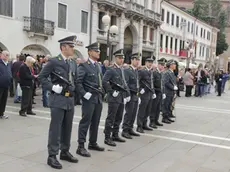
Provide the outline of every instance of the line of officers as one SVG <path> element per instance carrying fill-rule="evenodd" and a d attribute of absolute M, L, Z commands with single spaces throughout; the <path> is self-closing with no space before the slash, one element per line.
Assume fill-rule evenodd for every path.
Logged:
<path fill-rule="evenodd" d="M 58 56 L 50 59 L 47 64 L 42 70 L 38 78 L 42 85 L 51 92 L 49 99 L 49 103 L 51 112 L 51 120 L 49 129 L 48 148 L 48 155 L 47 164 L 56 169 L 61 169 L 62 166 L 56 157 L 61 149 L 60 159 L 77 164 L 78 159 L 69 152 L 71 139 L 72 126 L 74 114 L 74 108 L 75 104 L 74 99 L 76 92 L 82 96 L 82 117 L 79 123 L 78 136 L 78 147 L 76 153 L 84 157 L 89 157 L 91 156 L 88 150 L 103 151 L 106 149 L 98 145 L 97 141 L 98 137 L 98 131 L 103 105 L 103 97 L 106 93 L 108 104 L 108 113 L 105 123 L 104 132 L 105 136 L 104 143 L 110 146 L 116 146 L 116 142 L 127 142 L 123 138 L 130 139 L 137 137 L 146 130 L 152 130 L 164 124 L 159 123 L 160 110 L 163 116 L 162 122 L 169 124 L 173 122 L 175 117 L 172 113 L 172 104 L 175 98 L 175 91 L 178 90 L 174 73 L 176 66 L 175 61 L 171 60 L 167 61 L 163 58 L 158 60 L 158 67 L 154 72 L 152 69 L 154 59 L 150 58 L 146 59 L 144 68 L 140 70 L 137 69 L 140 62 L 140 54 L 136 53 L 131 55 L 131 64 L 127 69 L 122 67 L 124 59 L 123 50 L 119 50 L 114 53 L 115 61 L 114 65 L 107 70 L 104 76 L 102 76 L 101 67 L 97 62 L 100 56 L 100 46 L 97 42 L 87 46 L 89 58 L 86 62 L 81 64 L 77 67 L 76 63 L 69 58 L 74 55 L 74 48 L 76 41 L 76 36 L 71 36 L 66 38 L 59 40 L 61 52 Z M 86 137 L 89 131 L 89 140 L 88 149 L 85 148 Z M 122 119 L 122 139 L 119 134 Z M 134 125 L 135 119 L 137 122 L 137 128 L 134 132 Z M 168 70 L 162 72 L 166 65 Z"/>

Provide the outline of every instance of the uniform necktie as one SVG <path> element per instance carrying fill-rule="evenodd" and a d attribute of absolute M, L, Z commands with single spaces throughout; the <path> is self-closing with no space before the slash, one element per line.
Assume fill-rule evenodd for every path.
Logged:
<path fill-rule="evenodd" d="M 102 89 L 102 82 L 101 71 L 99 66 L 95 61 L 94 65 L 96 68 L 98 73 L 98 77 L 99 85 L 100 89 Z"/>
<path fill-rule="evenodd" d="M 153 89 L 153 71 L 151 69 L 150 72 L 151 76 L 150 74 L 151 80 L 151 89 Z"/>
<path fill-rule="evenodd" d="M 67 65 L 68 69 L 67 72 L 68 70 L 68 78 L 67 79 L 72 83 L 73 83 L 72 74 L 71 73 L 70 62 L 67 58 L 65 61 Z"/>
<path fill-rule="evenodd" d="M 119 68 L 121 69 L 122 78 L 123 82 L 123 84 L 127 89 L 127 85 L 124 73 L 124 71 L 123 67 Z"/>
<path fill-rule="evenodd" d="M 135 71 L 136 75 L 137 85 L 137 90 L 139 91 L 140 86 L 139 81 L 139 74 L 137 68 Z"/>

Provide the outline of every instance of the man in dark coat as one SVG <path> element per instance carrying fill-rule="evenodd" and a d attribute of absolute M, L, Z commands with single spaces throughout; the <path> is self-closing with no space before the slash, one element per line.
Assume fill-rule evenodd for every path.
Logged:
<path fill-rule="evenodd" d="M 61 148 L 60 159 L 73 163 L 77 163 L 78 159 L 76 158 L 69 152 L 71 139 L 72 127 L 74 112 L 74 97 L 76 90 L 76 77 L 77 73 L 76 68 L 71 68 L 71 63 L 77 64 L 70 59 L 74 54 L 74 48 L 76 41 L 76 36 L 70 36 L 63 39 L 59 40 L 61 52 L 61 54 L 55 57 L 49 59 L 49 60 L 42 70 L 38 78 L 44 88 L 51 92 L 49 99 L 49 106 L 51 110 L 51 119 L 49 131 L 48 150 L 49 158 L 48 156 L 47 164 L 52 167 L 61 170 L 62 166 L 56 158 Z"/>
<path fill-rule="evenodd" d="M 98 151 L 104 151 L 104 148 L 99 146 L 97 143 L 98 133 L 98 129 L 100 121 L 102 109 L 102 98 L 103 94 L 102 79 L 102 74 L 100 65 L 97 62 L 100 56 L 100 47 L 99 43 L 94 43 L 88 46 L 87 45 L 89 57 L 87 62 L 80 64 L 78 68 L 77 86 L 78 90 L 82 97 L 82 119 L 80 120 L 78 132 L 78 140 L 79 146 L 78 144 L 77 154 L 86 157 L 90 157 L 91 155 L 85 148 L 84 144 L 86 141 L 86 136 L 89 128 L 90 135 L 88 149 Z"/>
<path fill-rule="evenodd" d="M 4 114 L 7 101 L 9 87 L 10 87 L 12 76 L 11 69 L 8 63 L 9 55 L 10 55 L 8 51 L 2 51 L 2 53 L 0 55 L 1 59 L 0 57 L 0 119 L 8 119 L 8 115 Z"/>

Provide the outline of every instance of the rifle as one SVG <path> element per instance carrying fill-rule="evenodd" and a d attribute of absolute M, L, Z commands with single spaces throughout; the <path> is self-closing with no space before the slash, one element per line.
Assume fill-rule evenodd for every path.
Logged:
<path fill-rule="evenodd" d="M 104 95 L 103 91 L 92 86 L 88 84 L 84 83 L 83 83 L 85 86 L 103 95 Z"/>
<path fill-rule="evenodd" d="M 141 81 L 151 92 L 155 94 L 155 91 L 149 87 L 146 83 L 146 81 L 145 83 L 142 79 Z"/>
<path fill-rule="evenodd" d="M 112 81 L 109 82 L 115 86 L 113 87 L 117 87 L 119 90 L 116 91 L 122 90 L 121 91 L 125 92 L 129 92 L 129 91 L 119 84 L 115 83 Z"/>
<path fill-rule="evenodd" d="M 52 72 L 52 74 L 59 78 L 61 80 L 66 84 L 68 85 L 66 86 L 71 86 L 72 85 L 70 81 L 69 81 L 65 78 L 55 72 Z"/>

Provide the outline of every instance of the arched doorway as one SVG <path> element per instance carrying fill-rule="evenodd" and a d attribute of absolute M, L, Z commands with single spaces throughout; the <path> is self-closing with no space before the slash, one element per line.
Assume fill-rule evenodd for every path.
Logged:
<path fill-rule="evenodd" d="M 36 55 L 38 59 L 42 57 L 42 58 L 49 54 L 51 55 L 50 51 L 48 49 L 41 45 L 36 44 L 32 44 L 27 46 L 22 49 L 21 54 L 25 54 L 26 56 L 31 55 L 29 56 L 34 56 Z"/>
<path fill-rule="evenodd" d="M 74 58 L 79 58 L 83 59 L 84 58 L 80 51 L 79 51 L 75 49 L 74 52 Z"/>
<path fill-rule="evenodd" d="M 131 60 L 130 58 L 132 53 L 137 53 L 133 51 L 137 51 L 137 40 L 138 36 L 136 28 L 132 25 L 128 25 L 130 26 L 127 26 L 124 32 L 124 49 L 125 59 L 125 63 L 128 63 L 129 64 Z"/>

